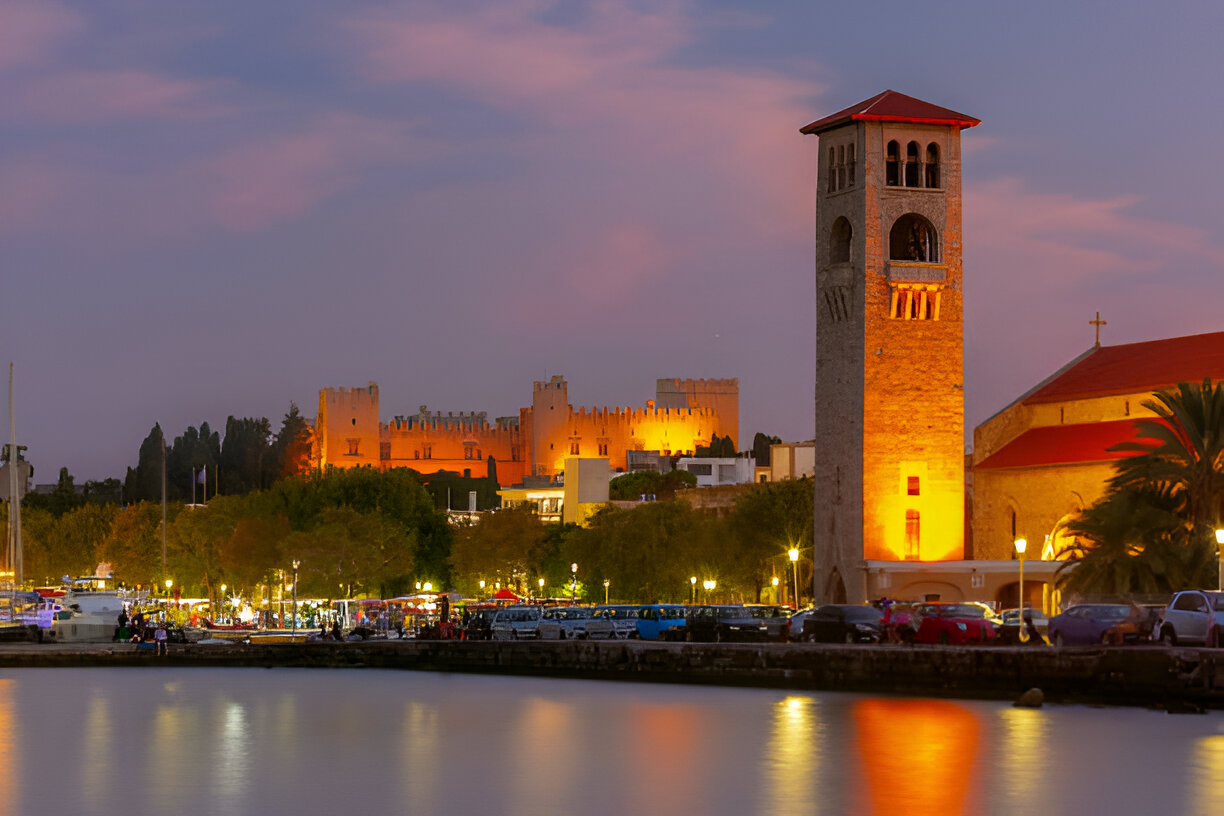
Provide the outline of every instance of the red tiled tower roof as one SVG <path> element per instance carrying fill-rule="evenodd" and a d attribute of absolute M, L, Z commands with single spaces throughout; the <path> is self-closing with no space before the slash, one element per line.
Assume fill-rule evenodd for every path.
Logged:
<path fill-rule="evenodd" d="M 962 129 L 979 125 L 980 120 L 891 90 L 887 90 L 871 98 L 814 122 L 801 129 L 802 134 L 817 134 L 852 121 L 881 121 L 926 124 L 955 125 Z"/>
<path fill-rule="evenodd" d="M 1055 402 L 1139 392 L 1153 392 L 1174 386 L 1181 382 L 1199 383 L 1205 378 L 1224 381 L 1224 332 L 1204 334 L 1113 346 L 1095 347 L 1038 386 L 1021 400 L 1025 404 Z"/>

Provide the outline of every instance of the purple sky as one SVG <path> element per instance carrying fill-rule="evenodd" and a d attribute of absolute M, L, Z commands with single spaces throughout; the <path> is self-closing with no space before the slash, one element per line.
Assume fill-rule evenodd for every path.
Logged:
<path fill-rule="evenodd" d="M 1224 8 L 1215 3 L 1037 2 L 1011 5 L 930 2 L 913 11 L 878 4 L 626 2 L 223 2 L 0 0 L 0 348 L 16 365 L 18 434 L 44 483 L 66 465 L 79 481 L 123 475 L 154 422 L 177 434 L 204 421 L 221 430 L 228 415 L 282 417 L 292 400 L 313 417 L 320 386 L 381 385 L 383 417 L 430 409 L 514 414 L 531 400 L 531 381 L 564 374 L 574 405 L 643 407 L 659 377 L 739 377 L 742 448 L 758 430 L 795 440 L 811 437 L 814 345 L 813 224 L 816 140 L 798 128 L 888 87 L 983 119 L 965 134 L 966 417 L 971 428 L 1093 343 L 1092 314 L 1102 311 L 1106 345 L 1222 329 L 1224 237 L 1218 231 L 1224 101 L 1219 44 Z"/>

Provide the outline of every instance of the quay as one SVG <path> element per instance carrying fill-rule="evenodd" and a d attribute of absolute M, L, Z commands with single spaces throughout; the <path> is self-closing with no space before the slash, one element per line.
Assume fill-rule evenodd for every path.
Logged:
<path fill-rule="evenodd" d="M 229 667 L 364 668 L 770 688 L 800 691 L 830 691 L 951 698 L 1014 700 L 1031 688 L 1040 688 L 1047 702 L 1155 707 L 1177 712 L 1224 708 L 1224 650 L 1154 646 L 1110 647 L 954 647 L 942 646 L 775 644 L 705 644 L 616 641 L 507 642 L 417 640 L 409 639 L 287 644 L 171 644 L 165 657 L 129 644 L 0 643 L 0 670 L 29 667 Z"/>

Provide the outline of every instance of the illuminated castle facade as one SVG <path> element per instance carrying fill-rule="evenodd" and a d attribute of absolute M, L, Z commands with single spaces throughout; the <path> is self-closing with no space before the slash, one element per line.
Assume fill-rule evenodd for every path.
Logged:
<path fill-rule="evenodd" d="M 871 99 L 810 124 L 801 132 L 819 136 L 816 232 L 816 326 L 815 483 L 816 598 L 828 601 L 858 602 L 887 593 L 873 578 L 873 563 L 938 562 L 965 558 L 965 486 L 961 232 L 961 129 L 980 123 L 975 119 L 889 90 Z"/>
<path fill-rule="evenodd" d="M 430 413 L 422 405 L 417 414 L 380 421 L 379 388 L 374 382 L 363 388 L 324 388 L 320 392 L 313 447 L 313 464 L 318 468 L 368 466 L 384 470 L 404 466 L 425 474 L 446 470 L 477 478 L 489 476 L 489 460 L 494 460 L 497 480 L 502 487 L 522 483 L 525 476 L 553 478 L 564 471 L 565 458 L 607 458 L 613 470 L 626 470 L 629 451 L 658 451 L 668 456 L 680 453 L 692 454 L 697 447 L 709 445 L 713 434 L 739 442 L 737 379 L 661 379 L 656 381 L 656 399 L 643 408 L 575 408 L 569 403 L 566 379 L 556 375 L 546 382 L 534 382 L 532 406 L 521 408 L 518 416 L 488 420 L 486 412 Z"/>

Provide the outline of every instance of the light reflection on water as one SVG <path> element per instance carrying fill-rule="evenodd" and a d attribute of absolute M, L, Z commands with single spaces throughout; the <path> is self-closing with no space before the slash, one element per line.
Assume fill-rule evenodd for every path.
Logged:
<path fill-rule="evenodd" d="M 746 690 L 354 670 L 166 669 L 12 670 L 0 679 L 0 816 L 46 808 L 50 794 L 57 810 L 95 814 L 232 814 L 370 812 L 528 816 L 562 813 L 758 814 L 765 816 L 936 814 L 1216 814 L 1224 812 L 1224 714 L 1173 716 L 1146 710 L 1051 707 L 1031 711 L 1000 704 Z"/>

